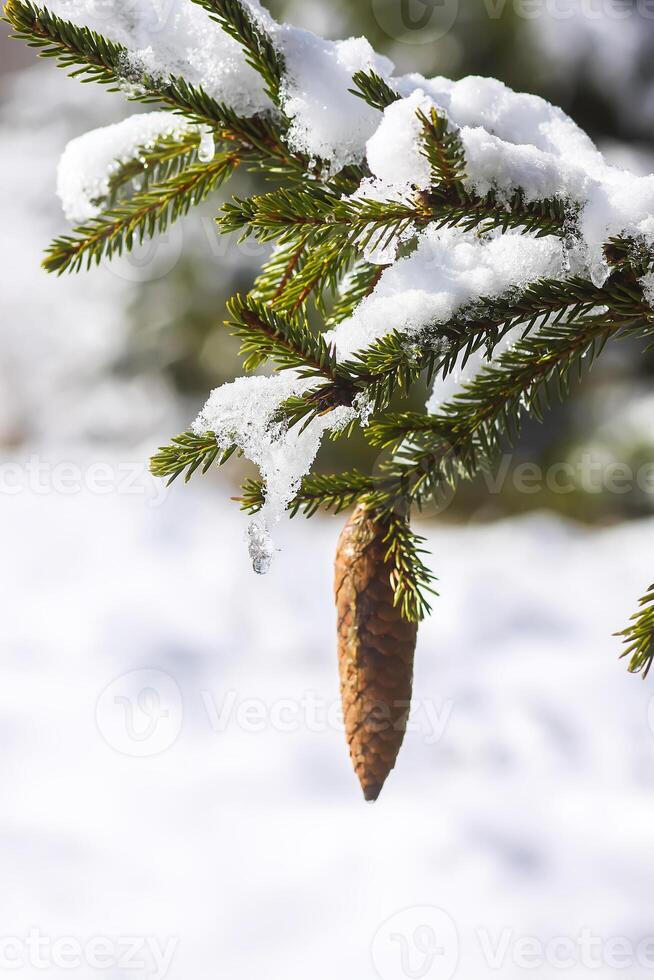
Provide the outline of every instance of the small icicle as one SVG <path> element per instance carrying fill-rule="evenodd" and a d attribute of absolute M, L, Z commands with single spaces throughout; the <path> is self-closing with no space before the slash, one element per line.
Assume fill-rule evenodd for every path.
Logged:
<path fill-rule="evenodd" d="M 610 274 L 611 270 L 604 256 L 603 252 L 595 250 L 595 254 L 591 254 L 589 266 L 590 278 L 594 285 L 598 288 L 602 287 Z"/>
<path fill-rule="evenodd" d="M 270 569 L 272 562 L 274 548 L 272 538 L 268 529 L 261 519 L 254 518 L 250 523 L 247 530 L 248 542 L 248 549 L 254 572 L 260 575 L 266 574 Z"/>
<path fill-rule="evenodd" d="M 206 125 L 201 128 L 201 137 L 198 152 L 198 160 L 204 163 L 208 163 L 212 161 L 215 155 L 215 142 L 213 130 Z"/>
<path fill-rule="evenodd" d="M 567 275 L 571 272 L 572 263 L 571 262 L 571 248 L 568 242 L 563 242 L 562 259 L 562 272 Z"/>

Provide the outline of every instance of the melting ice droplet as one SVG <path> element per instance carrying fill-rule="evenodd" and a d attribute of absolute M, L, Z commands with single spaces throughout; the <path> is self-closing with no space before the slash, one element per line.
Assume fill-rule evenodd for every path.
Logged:
<path fill-rule="evenodd" d="M 254 571 L 258 574 L 262 575 L 267 573 L 271 567 L 273 555 L 273 544 L 271 536 L 267 528 L 263 522 L 259 520 L 253 519 L 250 523 L 247 530 L 248 540 L 248 548 Z"/>
<path fill-rule="evenodd" d="M 212 161 L 215 155 L 215 143 L 213 131 L 208 127 L 202 127 L 201 136 L 198 152 L 198 159 L 204 163 L 208 163 Z"/>

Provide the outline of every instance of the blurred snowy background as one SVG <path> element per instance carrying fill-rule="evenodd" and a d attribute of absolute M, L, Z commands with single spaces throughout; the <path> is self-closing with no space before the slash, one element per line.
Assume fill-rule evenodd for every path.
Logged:
<path fill-rule="evenodd" d="M 632 473 L 653 459 L 652 359 L 618 346 L 569 405 L 532 430 L 506 466 L 572 464 L 572 485 L 562 494 L 553 478 L 528 495 L 509 474 L 495 494 L 483 483 L 470 487 L 425 527 L 442 593 L 418 640 L 415 713 L 399 764 L 375 807 L 363 805 L 339 729 L 330 563 L 341 521 L 319 518 L 286 526 L 272 573 L 254 578 L 243 541 L 245 522 L 229 499 L 243 473 L 237 469 L 166 490 L 146 472 L 150 452 L 193 419 L 209 388 L 235 373 L 235 348 L 220 326 L 224 300 L 235 288 L 246 288 L 260 256 L 214 234 L 216 203 L 137 254 L 78 278 L 49 278 L 38 268 L 41 251 L 65 225 L 54 192 L 57 159 L 69 138 L 132 112 L 132 107 L 92 86 L 80 85 L 0 36 L 1 343 L 0 348 L 1 644 L 0 975 L 195 980 L 289 980 L 520 977 L 648 977 L 654 973 L 654 869 L 650 868 L 654 798 L 654 710 L 651 685 L 627 675 L 610 632 L 622 626 L 652 574 L 652 493 L 644 483 L 586 487 L 575 461 L 627 462 Z M 654 11 L 651 4 L 441 2 L 301 3 L 273 4 L 274 14 L 335 37 L 364 32 L 402 68 L 447 74 L 486 73 L 562 103 L 616 161 L 645 173 L 654 169 Z M 344 462 L 340 442 L 322 458 L 325 468 Z"/>

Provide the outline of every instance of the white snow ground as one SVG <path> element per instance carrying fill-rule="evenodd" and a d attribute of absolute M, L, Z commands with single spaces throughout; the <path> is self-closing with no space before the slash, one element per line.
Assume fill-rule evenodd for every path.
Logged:
<path fill-rule="evenodd" d="M 0 510 L 3 682 L 0 688 L 2 937 L 68 939 L 84 944 L 106 936 L 115 952 L 126 937 L 147 937 L 174 952 L 166 977 L 177 980 L 429 978 L 615 977 L 617 936 L 633 944 L 629 980 L 652 975 L 654 948 L 636 945 L 652 934 L 654 737 L 647 717 L 653 686 L 627 674 L 610 631 L 621 626 L 652 573 L 653 521 L 591 533 L 546 517 L 468 528 L 431 528 L 428 537 L 443 592 L 420 635 L 417 655 L 415 728 L 377 805 L 364 804 L 349 764 L 341 730 L 321 713 L 338 702 L 330 564 L 341 519 L 295 519 L 268 577 L 254 576 L 241 541 L 246 520 L 224 502 L 228 489 L 208 481 L 174 489 L 156 506 L 144 480 L 140 492 L 74 493 L 28 490 L 6 497 Z M 528 938 L 567 940 L 547 955 L 569 962 L 567 968 L 522 958 Z M 162 977 L 148 957 L 144 969 L 78 967 L 72 976 Z M 6 958 L 22 956 L 16 978 L 42 976 L 18 944 Z M 72 975 L 51 956 L 47 976 L 58 979 Z M 500 943 L 500 970 L 487 950 Z M 429 954 L 433 925 L 441 953 Z"/>

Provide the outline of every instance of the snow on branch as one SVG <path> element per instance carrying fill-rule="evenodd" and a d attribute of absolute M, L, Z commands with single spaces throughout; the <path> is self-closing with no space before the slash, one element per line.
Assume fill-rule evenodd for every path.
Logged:
<path fill-rule="evenodd" d="M 157 180 L 170 175 L 170 169 L 163 170 L 164 165 L 170 166 L 176 160 L 180 168 L 202 144 L 203 135 L 199 127 L 166 112 L 154 112 L 130 116 L 122 122 L 86 133 L 70 142 L 61 158 L 58 171 L 57 190 L 66 217 L 72 222 L 83 222 L 97 216 L 106 202 L 122 187 L 131 181 L 141 189 L 154 172 Z"/>

